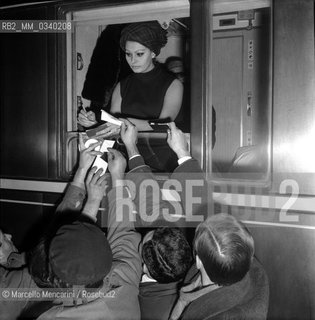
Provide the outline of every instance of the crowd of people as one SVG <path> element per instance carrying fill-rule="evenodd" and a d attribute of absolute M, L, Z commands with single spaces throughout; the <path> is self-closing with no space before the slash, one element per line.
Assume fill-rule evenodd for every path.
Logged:
<path fill-rule="evenodd" d="M 254 239 L 244 225 L 230 214 L 213 212 L 208 204 L 207 183 L 198 162 L 191 156 L 185 135 L 174 123 L 182 103 L 182 82 L 154 64 L 153 60 L 167 41 L 164 30 L 156 22 L 131 24 L 121 31 L 120 45 L 126 53 L 126 59 L 134 73 L 116 85 L 113 93 L 111 111 L 115 115 L 120 114 L 121 126 L 109 126 L 108 131 L 100 140 L 86 147 L 82 133 L 79 139 L 79 163 L 72 181 L 68 186 L 63 199 L 37 245 L 30 252 L 18 253 L 11 236 L 0 231 L 0 285 L 2 296 L 0 300 L 0 319 L 237 319 L 267 319 L 269 288 L 267 276 L 262 266 L 254 256 Z M 168 182 L 176 185 L 180 200 L 178 204 L 172 204 L 163 198 L 162 192 L 150 165 L 138 144 L 138 131 L 145 129 L 150 118 L 169 119 L 166 144 L 176 157 L 176 167 Z M 94 158 L 103 154 L 98 149 L 107 133 L 118 133 L 126 151 L 126 155 L 113 148 L 108 150 L 108 175 L 93 166 Z M 77 120 L 85 129 L 98 124 L 94 112 L 82 110 Z M 100 228 L 96 215 L 105 196 L 108 204 L 106 229 Z M 197 186 L 197 195 L 189 192 L 191 185 Z M 12 295 L 13 289 L 18 290 L 21 298 Z M 188 235 L 187 228 L 195 234 L 192 240 Z M 175 210 L 179 204 L 181 214 Z M 5 298 L 3 292 L 12 294 Z"/>

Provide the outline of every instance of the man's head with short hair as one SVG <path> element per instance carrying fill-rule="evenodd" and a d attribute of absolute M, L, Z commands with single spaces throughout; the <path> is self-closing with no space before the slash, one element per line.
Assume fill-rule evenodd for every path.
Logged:
<path fill-rule="evenodd" d="M 185 236 L 179 228 L 164 227 L 160 227 L 151 231 L 145 236 L 143 240 L 142 257 L 146 268 L 150 277 L 160 283 L 166 283 L 175 282 L 181 280 L 185 275 L 192 263 L 192 256 L 191 249 L 185 237 Z"/>
<path fill-rule="evenodd" d="M 224 286 L 233 284 L 241 280 L 246 275 L 250 268 L 254 253 L 254 241 L 249 231 L 238 221 L 231 215 L 221 213 L 212 216 L 198 226 L 196 230 L 194 241 L 194 251 L 200 260 L 209 278 L 213 283 Z"/>

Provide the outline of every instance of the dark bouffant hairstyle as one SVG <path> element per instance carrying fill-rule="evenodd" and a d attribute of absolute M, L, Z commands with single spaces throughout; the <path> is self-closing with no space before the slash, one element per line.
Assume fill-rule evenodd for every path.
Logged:
<path fill-rule="evenodd" d="M 179 281 L 183 278 L 191 265 L 192 261 L 192 254 L 191 249 L 182 231 L 178 228 L 160 227 L 155 230 L 153 234 L 152 239 L 144 243 L 142 253 L 143 260 L 146 265 L 151 277 L 160 283 L 167 283 Z"/>
<path fill-rule="evenodd" d="M 165 46 L 168 40 L 167 35 L 167 31 L 162 28 L 158 21 L 148 21 L 144 22 L 134 23 L 130 24 L 123 29 L 121 33 L 120 44 L 121 48 L 125 51 L 126 41 L 132 41 L 137 42 L 148 48 L 157 55 L 159 55 L 161 48 Z"/>
<path fill-rule="evenodd" d="M 239 281 L 246 275 L 250 268 L 254 253 L 254 241 L 250 233 L 243 224 L 238 221 L 231 215 L 221 213 L 210 217 L 204 222 L 197 227 L 194 240 L 194 251 L 202 262 L 206 272 L 212 282 L 223 286 L 230 285 Z"/>

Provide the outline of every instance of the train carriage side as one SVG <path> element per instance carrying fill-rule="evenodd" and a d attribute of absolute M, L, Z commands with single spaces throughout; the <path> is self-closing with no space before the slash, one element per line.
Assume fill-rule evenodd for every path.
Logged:
<path fill-rule="evenodd" d="M 256 255 L 266 269 L 270 283 L 270 298 L 268 319 L 313 319 L 315 312 L 315 151 L 315 103 L 314 0 L 159 0 L 145 1 L 133 0 L 108 1 L 91 0 L 87 1 L 45 1 L 37 4 L 12 2 L 0 6 L 1 20 L 56 20 L 72 22 L 73 31 L 60 33 L 0 32 L 0 61 L 1 163 L 0 228 L 12 234 L 20 250 L 28 249 L 37 239 L 36 235 L 54 212 L 71 177 L 77 158 L 77 143 L 78 129 L 76 115 L 81 102 L 88 103 L 82 94 L 86 73 L 97 39 L 108 26 L 156 19 L 173 30 L 169 34 L 169 45 L 161 55 L 161 64 L 170 56 L 179 56 L 183 59 L 189 79 L 190 112 L 189 133 L 192 156 L 196 157 L 207 174 L 210 203 L 214 212 L 224 211 L 236 216 L 246 224 L 254 236 Z M 105 201 L 99 213 L 101 224 L 106 207 Z"/>

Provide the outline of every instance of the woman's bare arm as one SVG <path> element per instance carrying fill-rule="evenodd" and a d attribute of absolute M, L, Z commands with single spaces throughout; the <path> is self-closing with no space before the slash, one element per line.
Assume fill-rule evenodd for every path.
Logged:
<path fill-rule="evenodd" d="M 120 87 L 120 81 L 115 87 L 113 91 L 111 103 L 111 106 L 110 113 L 113 114 L 121 113 L 121 105 L 122 101 Z"/>
<path fill-rule="evenodd" d="M 177 79 L 175 79 L 171 84 L 168 89 L 165 95 L 164 100 L 163 106 L 159 117 L 161 119 L 170 118 L 172 122 L 173 121 L 174 121 L 180 110 L 182 104 L 183 94 L 183 84 Z"/>

